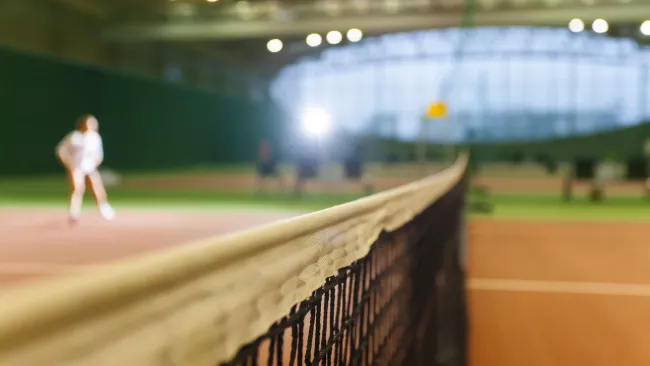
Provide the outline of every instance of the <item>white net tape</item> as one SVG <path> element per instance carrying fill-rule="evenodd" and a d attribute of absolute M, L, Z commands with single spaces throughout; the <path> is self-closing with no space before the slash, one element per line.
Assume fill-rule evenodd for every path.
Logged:
<path fill-rule="evenodd" d="M 286 314 L 292 305 L 306 298 L 339 268 L 350 264 L 365 255 L 382 230 L 391 231 L 400 227 L 445 193 L 461 179 L 467 163 L 467 156 L 462 155 L 452 167 L 426 179 L 354 202 L 272 225 L 228 236 L 211 239 L 139 259 L 123 262 L 71 278 L 57 280 L 3 294 L 0 304 L 0 366 L 132 366 L 214 366 L 233 357 L 239 348 L 266 331 L 271 324 Z"/>

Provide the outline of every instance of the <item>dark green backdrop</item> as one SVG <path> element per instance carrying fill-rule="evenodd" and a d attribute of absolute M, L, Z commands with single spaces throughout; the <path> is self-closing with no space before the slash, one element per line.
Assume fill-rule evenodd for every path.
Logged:
<path fill-rule="evenodd" d="M 504 162 L 512 160 L 515 155 L 521 155 L 525 158 L 530 160 L 540 155 L 545 155 L 557 161 L 569 161 L 578 158 L 593 158 L 597 160 L 603 160 L 607 159 L 622 160 L 642 156 L 646 139 L 650 139 L 650 122 L 645 122 L 638 125 L 589 135 L 536 141 L 518 142 L 484 143 L 468 144 L 454 147 L 460 149 L 470 150 L 477 161 L 486 162 Z M 369 143 L 374 146 L 368 157 L 372 160 L 379 160 L 384 159 L 389 155 L 393 155 L 399 160 L 406 161 L 415 159 L 415 144 L 383 140 L 373 140 Z M 449 146 L 442 144 L 432 144 L 427 147 L 431 159 L 449 155 Z"/>
<path fill-rule="evenodd" d="M 263 135 L 275 140 L 281 131 L 280 115 L 273 105 L 238 99 L 226 95 L 85 66 L 69 64 L 57 60 L 0 49 L 0 126 L 0 175 L 49 173 L 62 170 L 54 157 L 54 149 L 59 140 L 74 127 L 75 120 L 85 112 L 98 116 L 106 156 L 105 165 L 118 170 L 140 170 L 178 167 L 202 164 L 231 164 L 254 160 L 258 143 Z"/>
<path fill-rule="evenodd" d="M 590 135 L 541 141 L 536 141 L 513 143 L 489 144 L 475 144 L 468 147 L 479 161 L 508 161 L 516 154 L 520 154 L 531 160 L 540 155 L 545 155 L 557 161 L 569 161 L 578 158 L 591 158 L 601 161 L 608 159 L 621 160 L 643 156 L 645 139 L 650 138 L 650 123 L 645 122 L 638 125 Z"/>

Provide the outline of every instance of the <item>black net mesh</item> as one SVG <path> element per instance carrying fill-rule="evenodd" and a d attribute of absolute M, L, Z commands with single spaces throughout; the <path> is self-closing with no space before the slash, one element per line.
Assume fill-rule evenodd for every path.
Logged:
<path fill-rule="evenodd" d="M 252 366 L 256 365 L 299 366 L 324 365 L 448 366 L 465 364 L 466 322 L 464 290 L 464 274 L 460 263 L 465 185 L 463 180 L 412 220 L 394 232 L 382 233 L 367 255 L 349 266 L 339 269 L 338 274 L 330 278 L 306 300 L 292 307 L 287 315 L 255 341 L 242 347 L 236 356 L 224 365 Z"/>

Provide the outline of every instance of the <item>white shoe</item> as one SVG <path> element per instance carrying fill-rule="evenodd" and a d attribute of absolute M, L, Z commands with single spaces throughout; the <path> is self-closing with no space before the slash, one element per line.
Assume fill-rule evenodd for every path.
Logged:
<path fill-rule="evenodd" d="M 104 219 L 108 220 L 112 220 L 114 219 L 116 214 L 114 210 L 108 203 L 101 205 L 99 208 L 100 212 Z"/>
<path fill-rule="evenodd" d="M 69 226 L 73 227 L 77 225 L 79 221 L 79 219 L 80 218 L 71 216 L 68 218 L 68 222 Z"/>
<path fill-rule="evenodd" d="M 81 216 L 79 211 L 71 211 L 69 212 L 68 221 L 70 226 L 74 226 L 79 222 L 80 216 Z"/>

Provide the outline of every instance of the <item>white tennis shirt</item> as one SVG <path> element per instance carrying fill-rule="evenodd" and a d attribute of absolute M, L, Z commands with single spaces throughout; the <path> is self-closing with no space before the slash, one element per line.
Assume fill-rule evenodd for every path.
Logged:
<path fill-rule="evenodd" d="M 79 169 L 86 174 L 91 173 L 97 169 L 99 161 L 103 158 L 103 146 L 101 137 L 97 132 L 89 131 L 83 133 L 79 131 L 73 131 L 64 137 L 64 138 L 57 146 L 56 151 L 66 166 L 71 169 Z"/>

